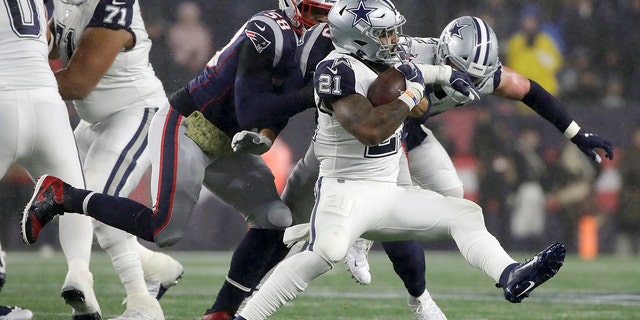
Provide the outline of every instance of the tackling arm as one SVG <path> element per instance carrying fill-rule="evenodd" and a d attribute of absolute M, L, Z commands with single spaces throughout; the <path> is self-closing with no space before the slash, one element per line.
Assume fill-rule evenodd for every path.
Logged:
<path fill-rule="evenodd" d="M 595 134 L 584 132 L 572 117 L 568 113 L 558 100 L 536 82 L 526 78 L 509 68 L 502 66 L 502 72 L 501 81 L 494 93 L 499 96 L 512 100 L 520 100 L 544 118 L 550 122 L 569 139 L 579 147 L 582 152 L 598 162 L 602 159 L 593 149 L 598 148 L 605 150 L 605 155 L 610 159 L 613 159 L 613 149 L 611 143 L 607 140 L 599 137 Z"/>

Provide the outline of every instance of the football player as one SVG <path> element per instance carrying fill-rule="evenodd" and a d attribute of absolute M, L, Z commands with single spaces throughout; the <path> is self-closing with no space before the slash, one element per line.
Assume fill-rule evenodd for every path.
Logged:
<path fill-rule="evenodd" d="M 62 99 L 72 100 L 80 121 L 74 131 L 82 163 L 87 188 L 118 196 L 128 196 L 135 188 L 150 165 L 147 135 L 152 117 L 160 106 L 167 103 L 166 94 L 148 59 L 151 46 L 141 15 L 138 1 L 84 0 L 54 0 L 54 9 L 50 29 L 55 40 L 50 58 L 61 58 L 63 68 L 55 73 Z M 138 317 L 142 314 L 151 319 L 164 319 L 163 312 L 156 298 L 161 296 L 161 288 L 173 285 L 183 272 L 182 265 L 167 255 L 149 250 L 140 244 L 134 236 L 95 220 L 93 228 L 69 223 L 67 219 L 78 219 L 72 215 L 60 220 L 60 241 L 70 241 L 80 236 L 91 240 L 93 230 L 101 246 L 108 253 L 126 291 L 127 308 L 121 318 Z M 79 317 L 97 310 L 96 306 L 88 305 L 86 312 L 82 311 L 83 300 L 74 284 L 79 284 L 84 287 L 90 286 L 90 277 L 74 277 L 71 273 L 67 276 L 62 294 L 68 304 L 74 307 L 74 314 Z M 77 254 L 88 260 L 90 252 L 79 249 Z M 152 296 L 147 290 L 143 269 L 148 281 Z"/>
<path fill-rule="evenodd" d="M 412 38 L 410 45 L 413 61 L 429 64 L 445 64 L 466 73 L 472 78 L 481 97 L 492 95 L 510 100 L 522 102 L 552 124 L 568 139 L 572 142 L 586 155 L 598 163 L 602 161 L 601 156 L 594 150 L 603 149 L 605 157 L 612 159 L 614 155 L 612 145 L 608 140 L 582 128 L 558 100 L 536 82 L 521 75 L 499 62 L 498 42 L 496 34 L 488 24 L 480 18 L 469 16 L 464 16 L 452 20 L 443 30 L 439 38 Z M 471 100 L 447 86 L 435 86 L 435 90 L 429 94 L 430 102 L 430 114 L 420 118 L 408 118 L 405 124 L 406 138 L 411 177 L 414 183 L 421 187 L 449 196 L 463 198 L 463 186 L 450 157 L 434 135 L 425 125 L 427 118 L 466 104 Z M 366 244 L 352 247 L 350 251 L 353 261 L 359 261 L 360 268 L 356 268 L 353 264 L 348 264 L 353 274 L 370 279 L 369 269 L 360 266 L 366 265 L 366 253 L 371 244 L 366 240 L 360 240 Z"/>
<path fill-rule="evenodd" d="M 313 104 L 312 86 L 303 87 L 296 71 L 295 52 L 299 36 L 305 28 L 303 18 L 315 23 L 325 21 L 327 11 L 306 10 L 291 1 L 286 1 L 283 10 L 269 10 L 257 13 L 243 25 L 225 47 L 214 55 L 201 73 L 184 87 L 171 95 L 168 103 L 161 106 L 150 123 L 149 144 L 152 165 L 151 184 L 153 204 L 151 208 L 130 199 L 68 186 L 53 176 L 45 175 L 38 180 L 34 196 L 23 213 L 23 233 L 26 243 L 35 242 L 42 227 L 55 216 L 64 212 L 82 213 L 163 247 L 174 245 L 182 238 L 203 184 L 222 200 L 241 211 L 251 228 L 233 253 L 229 272 L 212 308 L 206 311 L 205 319 L 218 319 L 231 318 L 244 299 L 254 291 L 264 275 L 289 252 L 281 240 L 285 229 L 292 221 L 290 210 L 281 200 L 276 190 L 273 175 L 260 156 L 246 152 L 232 152 L 231 138 L 243 129 L 261 128 L 263 133 L 274 138 L 291 116 Z M 302 3 L 319 1 L 302 0 Z"/>
<path fill-rule="evenodd" d="M 366 96 L 368 87 L 377 77 L 377 70 L 403 60 L 405 56 L 397 42 L 404 19 L 389 0 L 365 1 L 345 0 L 337 3 L 328 14 L 330 34 L 336 48 L 318 64 L 314 74 L 314 85 L 318 110 L 318 125 L 313 139 L 314 151 L 320 163 L 320 172 L 316 187 L 316 201 L 310 221 L 311 229 L 308 249 L 292 256 L 280 263 L 259 290 L 249 301 L 236 320 L 266 319 L 285 303 L 304 291 L 311 281 L 329 270 L 346 255 L 348 247 L 361 235 L 378 240 L 425 240 L 432 232 L 445 231 L 452 236 L 466 260 L 473 266 L 482 270 L 504 288 L 505 297 L 513 302 L 519 302 L 535 288 L 554 276 L 564 261 L 565 249 L 561 243 L 554 244 L 520 265 L 506 253 L 495 238 L 485 229 L 481 208 L 471 201 L 453 197 L 445 197 L 433 191 L 398 186 L 400 159 L 403 155 L 401 147 L 401 133 L 404 120 L 420 101 L 423 95 L 425 83 L 435 82 L 441 72 L 446 73 L 446 66 L 428 66 L 405 62 L 396 67 L 407 78 L 407 90 L 394 100 L 374 108 Z M 460 92 L 470 97 L 473 87 L 467 83 L 466 88 L 458 87 Z M 457 85 L 469 78 L 458 78 Z"/>
<path fill-rule="evenodd" d="M 0 118 L 0 176 L 5 176 L 12 165 L 22 165 L 32 177 L 41 175 L 48 172 L 58 175 L 77 187 L 84 187 L 82 172 L 66 105 L 58 92 L 57 82 L 47 61 L 48 48 L 47 13 L 43 0 L 34 0 L 27 2 L 7 1 L 0 8 L 0 68 L 0 110 L 3 114 Z M 22 308 L 0 306 L 0 318 L 27 320 L 32 319 L 32 312 Z M 60 242 L 66 255 L 71 247 L 78 246 L 90 251 L 91 241 L 85 241 L 78 243 Z M 6 268 L 4 252 L 0 250 L 0 271 L 3 276 L 1 282 L 4 286 Z M 89 259 L 76 262 L 88 272 Z M 86 217 L 74 218 L 90 225 L 90 219 Z M 93 291 L 90 286 L 86 292 L 89 299 L 93 296 Z M 68 262 L 74 257 L 67 255 Z"/>

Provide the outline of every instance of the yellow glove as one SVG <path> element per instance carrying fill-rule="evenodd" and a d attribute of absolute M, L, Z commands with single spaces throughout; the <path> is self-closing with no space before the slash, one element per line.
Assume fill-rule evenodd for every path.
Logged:
<path fill-rule="evenodd" d="M 230 155 L 233 151 L 231 148 L 231 140 L 227 135 L 205 118 L 203 114 L 199 111 L 195 111 L 184 120 L 187 128 L 185 134 L 191 139 L 205 152 L 220 156 Z"/>

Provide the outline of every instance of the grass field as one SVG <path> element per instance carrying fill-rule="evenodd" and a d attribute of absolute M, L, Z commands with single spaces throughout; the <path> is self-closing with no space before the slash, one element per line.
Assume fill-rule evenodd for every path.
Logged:
<path fill-rule="evenodd" d="M 628 257 L 602 256 L 593 261 L 584 261 L 575 256 L 569 256 L 562 270 L 554 279 L 537 289 L 522 304 L 511 304 L 503 299 L 501 289 L 495 288 L 492 280 L 479 271 L 471 268 L 457 252 L 427 252 L 427 273 L 428 287 L 434 298 L 449 319 L 572 319 L 640 319 L 640 259 Z M 304 293 L 280 309 L 271 319 L 386 319 L 413 319 L 407 307 L 404 289 L 383 253 L 377 251 L 371 253 L 373 284 L 366 286 L 356 285 L 343 264 L 314 281 Z M 49 320 L 70 319 L 70 309 L 58 295 L 66 272 L 66 263 L 60 252 L 45 256 L 35 252 L 9 252 L 7 283 L 0 294 L 0 304 L 21 306 L 33 310 L 35 319 Z M 169 252 L 185 266 L 185 275 L 178 285 L 169 290 L 161 302 L 167 319 L 200 319 L 204 311 L 210 306 L 227 270 L 230 252 Z M 96 291 L 105 319 L 113 318 L 123 312 L 122 302 L 124 291 L 106 255 L 98 250 L 92 260 Z M 523 260 L 527 255 L 521 254 L 514 257 Z"/>

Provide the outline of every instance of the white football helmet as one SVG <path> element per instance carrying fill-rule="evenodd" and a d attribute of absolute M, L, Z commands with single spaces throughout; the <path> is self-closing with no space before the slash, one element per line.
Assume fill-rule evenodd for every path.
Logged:
<path fill-rule="evenodd" d="M 308 18 L 311 13 L 322 13 L 326 14 L 331 8 L 336 1 L 337 0 L 279 0 L 279 9 L 283 11 L 291 21 L 293 28 L 298 34 L 302 34 L 306 29 L 311 27 L 318 23 Z"/>
<path fill-rule="evenodd" d="M 389 0 L 342 0 L 333 6 L 328 16 L 330 31 L 333 42 L 336 46 L 351 52 L 360 58 L 376 62 L 394 63 L 406 59 L 404 52 L 404 46 L 398 45 L 398 41 L 408 38 L 402 34 L 402 26 L 406 21 Z M 396 39 L 383 44 L 380 38 Z"/>
<path fill-rule="evenodd" d="M 444 64 L 451 63 L 457 70 L 466 72 L 472 79 L 477 79 L 477 80 L 491 76 L 497 70 L 500 65 L 498 53 L 498 42 L 497 37 L 491 27 L 480 18 L 468 16 L 464 16 L 453 20 L 445 27 L 440 37 L 436 55 L 436 64 Z"/>

